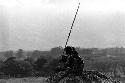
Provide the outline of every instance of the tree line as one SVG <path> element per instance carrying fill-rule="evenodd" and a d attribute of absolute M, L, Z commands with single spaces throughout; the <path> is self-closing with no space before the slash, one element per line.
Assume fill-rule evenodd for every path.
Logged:
<path fill-rule="evenodd" d="M 50 53 L 43 52 L 36 50 L 35 50 L 32 52 L 25 54 L 24 50 L 20 49 L 14 53 L 13 51 L 6 51 L 4 54 L 4 56 L 7 58 L 4 60 L 0 60 L 0 78 L 5 78 L 16 77 L 29 77 L 33 76 L 37 77 L 41 76 L 44 77 L 48 76 L 52 74 L 56 68 L 58 64 L 59 58 L 60 58 L 59 54 L 61 54 L 62 50 L 62 48 L 53 48 Z M 88 70 L 95 70 L 107 73 L 113 73 L 113 76 L 120 76 L 121 72 L 124 76 L 125 74 L 125 61 L 123 60 L 114 60 L 112 59 L 108 61 L 102 61 L 95 59 L 94 61 L 91 56 L 88 56 L 83 58 L 85 58 L 85 69 Z M 85 50 L 85 54 L 90 53 L 90 50 Z"/>

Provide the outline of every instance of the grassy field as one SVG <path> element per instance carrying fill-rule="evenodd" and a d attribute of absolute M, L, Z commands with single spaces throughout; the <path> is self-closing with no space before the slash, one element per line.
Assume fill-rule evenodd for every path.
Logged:
<path fill-rule="evenodd" d="M 30 78 L 18 78 L 6 79 L 2 79 L 1 78 L 0 83 L 46 83 L 45 80 L 46 82 L 46 78 L 41 77 L 37 78 L 34 77 Z"/>
<path fill-rule="evenodd" d="M 0 83 L 48 83 L 46 82 L 45 82 L 47 78 L 39 77 L 40 78 L 32 77 L 30 78 L 18 78 L 4 79 L 0 79 Z M 119 83 L 125 83 L 125 78 L 119 80 L 122 81 Z"/>

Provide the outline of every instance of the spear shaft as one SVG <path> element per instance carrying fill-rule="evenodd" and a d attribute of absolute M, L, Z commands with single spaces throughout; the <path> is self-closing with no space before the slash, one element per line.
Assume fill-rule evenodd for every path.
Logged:
<path fill-rule="evenodd" d="M 74 23 L 76 19 L 76 17 L 78 13 L 80 5 L 80 2 L 77 9 L 77 10 L 75 14 L 75 16 L 71 25 L 70 31 L 69 32 L 68 37 L 66 41 L 65 48 L 67 45 L 69 40 L 73 27 Z"/>

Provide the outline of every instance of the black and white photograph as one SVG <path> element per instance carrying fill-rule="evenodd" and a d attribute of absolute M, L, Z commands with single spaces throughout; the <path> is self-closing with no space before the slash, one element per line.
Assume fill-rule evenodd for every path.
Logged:
<path fill-rule="evenodd" d="M 125 83 L 125 0 L 0 0 L 0 83 Z"/>

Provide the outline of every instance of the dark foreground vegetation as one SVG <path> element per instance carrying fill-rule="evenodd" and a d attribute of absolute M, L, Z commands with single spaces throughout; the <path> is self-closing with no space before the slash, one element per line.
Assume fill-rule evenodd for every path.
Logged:
<path fill-rule="evenodd" d="M 2 52 L 0 53 L 2 57 L 1 56 L 0 65 L 0 78 L 9 78 L 13 77 L 18 78 L 29 77 L 33 76 L 37 77 L 43 76 L 41 77 L 46 77 L 52 74 L 57 66 L 58 65 L 58 61 L 60 57 L 60 53 L 61 55 L 63 50 L 61 47 L 56 47 L 58 48 L 53 48 L 49 51 L 41 51 L 37 50 L 33 51 L 25 51 L 21 49 L 15 52 L 13 51 L 8 51 Z M 120 78 L 124 79 L 125 75 L 125 56 L 123 47 L 121 52 L 120 48 L 101 49 L 93 48 L 89 48 L 84 49 L 76 48 L 78 50 L 79 54 L 83 59 L 84 57 L 85 66 L 85 70 L 96 70 L 105 73 L 113 78 Z M 115 51 L 112 50 L 116 49 L 115 50 Z"/>

